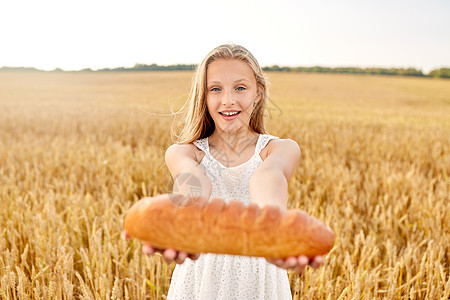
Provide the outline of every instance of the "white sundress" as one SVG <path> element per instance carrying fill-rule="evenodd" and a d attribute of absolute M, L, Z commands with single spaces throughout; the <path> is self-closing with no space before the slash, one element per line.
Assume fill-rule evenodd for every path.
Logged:
<path fill-rule="evenodd" d="M 180 299 L 212 300 L 219 299 L 227 300 L 240 299 L 271 299 L 292 299 L 289 282 L 286 270 L 267 262 L 266 258 L 206 253 L 202 253 L 197 260 L 186 259 L 183 264 L 177 264 L 173 272 L 167 298 L 171 300 Z M 209 151 L 208 138 L 198 140 L 193 143 L 205 153 L 200 165 L 204 168 L 212 183 L 212 193 L 210 199 L 217 198 L 224 199 L 227 203 L 231 200 L 237 200 L 243 202 L 246 207 L 250 203 L 249 186 L 249 180 L 256 169 L 262 162 L 260 152 L 274 136 L 261 134 L 258 139 L 254 155 L 246 162 L 236 167 L 226 167 L 216 160 Z"/>

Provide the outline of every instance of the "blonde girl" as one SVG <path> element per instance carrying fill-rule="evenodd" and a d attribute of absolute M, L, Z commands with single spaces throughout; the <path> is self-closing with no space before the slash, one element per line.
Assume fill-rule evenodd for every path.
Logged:
<path fill-rule="evenodd" d="M 179 205 L 189 205 L 194 190 L 205 203 L 213 198 L 220 198 L 226 201 L 237 200 L 247 205 L 254 202 L 261 207 L 268 205 L 278 206 L 282 210 L 287 210 L 287 192 L 288 182 L 300 158 L 300 149 L 295 141 L 288 139 L 280 139 L 266 133 L 264 126 L 264 109 L 268 100 L 266 79 L 256 59 L 247 49 L 239 45 L 228 44 L 215 47 L 198 66 L 193 81 L 189 98 L 181 115 L 183 119 L 177 143 L 167 149 L 165 159 L 170 172 L 174 179 L 174 192 L 183 196 L 186 202 Z M 199 254 L 182 252 L 174 249 L 156 249 L 149 245 L 144 245 L 143 251 L 148 254 L 161 251 L 166 262 L 176 261 L 167 299 L 292 299 L 286 269 L 301 273 L 307 265 L 318 268 L 322 263 L 322 257 L 316 257 L 311 261 L 304 256 L 275 259 L 206 253 Z"/>

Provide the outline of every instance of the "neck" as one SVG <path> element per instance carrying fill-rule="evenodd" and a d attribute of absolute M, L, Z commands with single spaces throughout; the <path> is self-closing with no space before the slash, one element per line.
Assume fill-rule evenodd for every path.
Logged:
<path fill-rule="evenodd" d="M 221 150 L 226 152 L 230 151 L 239 152 L 244 148 L 248 147 L 255 144 L 259 134 L 251 130 L 242 131 L 236 132 L 230 133 L 232 132 L 220 132 L 217 130 L 215 130 L 208 140 L 210 145 L 217 149 L 221 149 Z"/>

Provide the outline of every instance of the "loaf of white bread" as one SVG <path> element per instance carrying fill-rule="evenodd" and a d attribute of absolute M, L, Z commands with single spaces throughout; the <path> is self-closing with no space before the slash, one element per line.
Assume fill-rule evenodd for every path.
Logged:
<path fill-rule="evenodd" d="M 247 206 L 238 201 L 230 201 L 227 205 L 222 199 L 212 199 L 209 203 L 201 205 L 197 203 L 182 207 L 176 205 L 170 195 L 166 194 L 150 198 L 144 198 L 135 203 L 128 211 L 124 220 L 124 228 L 130 236 L 149 243 L 156 248 L 172 248 L 190 253 L 215 253 L 273 258 L 284 258 L 290 256 L 304 255 L 310 257 L 327 254 L 331 249 L 334 242 L 334 233 L 328 226 L 298 209 L 282 212 L 278 207 L 267 205 L 262 208 L 253 203 Z"/>

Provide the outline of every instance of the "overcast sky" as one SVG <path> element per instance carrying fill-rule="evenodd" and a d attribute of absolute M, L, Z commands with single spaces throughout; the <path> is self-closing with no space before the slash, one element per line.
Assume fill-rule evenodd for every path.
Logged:
<path fill-rule="evenodd" d="M 99 0 L 56 1 L 42 0 L 38 1 L 0 0 L 0 66 L 24 66 L 50 70 L 58 67 L 65 70 L 96 69 L 108 67 L 132 67 L 137 63 L 148 64 L 155 63 L 163 65 L 181 63 L 198 63 L 211 49 L 220 44 L 230 42 L 241 44 L 253 52 L 261 65 L 304 66 L 414 67 L 427 72 L 434 68 L 450 66 L 450 0 L 436 0 L 419 1 L 415 0 L 303 1 L 286 0 L 278 1 L 247 1 L 243 0 L 199 1 L 175 0 L 171 1 Z"/>

